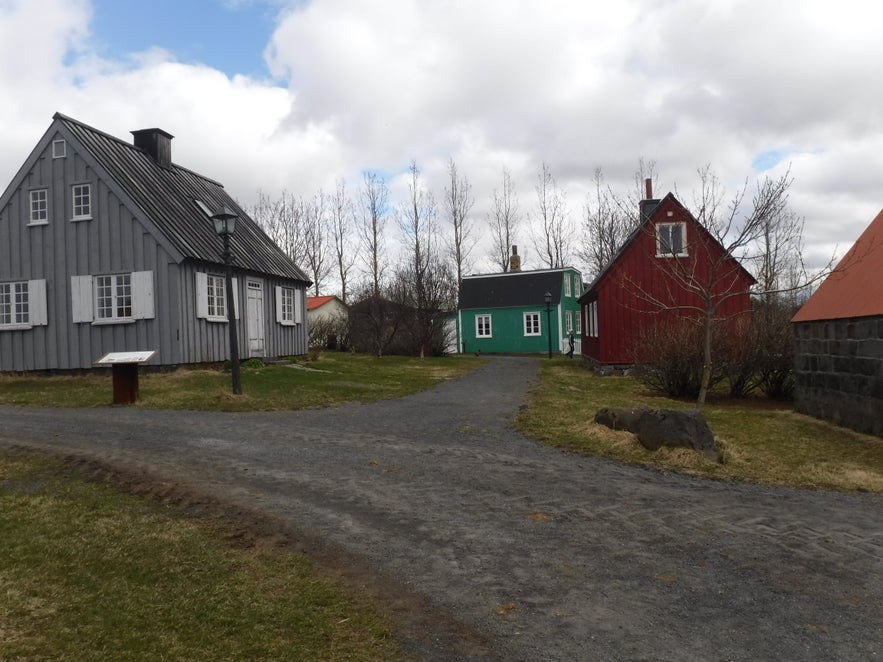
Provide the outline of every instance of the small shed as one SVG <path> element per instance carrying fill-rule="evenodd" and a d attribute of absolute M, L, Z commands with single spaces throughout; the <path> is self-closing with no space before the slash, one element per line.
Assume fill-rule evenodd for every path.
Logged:
<path fill-rule="evenodd" d="M 862 432 L 883 436 L 883 211 L 881 211 L 816 291 L 792 318 L 795 337 L 795 410 L 840 424 Z"/>

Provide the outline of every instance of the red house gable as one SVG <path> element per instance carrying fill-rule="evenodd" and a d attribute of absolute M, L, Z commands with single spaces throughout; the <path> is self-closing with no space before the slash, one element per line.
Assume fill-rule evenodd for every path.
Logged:
<path fill-rule="evenodd" d="M 582 315 L 582 353 L 587 358 L 602 365 L 628 365 L 641 361 L 636 352 L 641 336 L 655 325 L 662 323 L 685 324 L 685 317 L 699 318 L 707 307 L 704 293 L 690 284 L 706 284 L 705 292 L 717 308 L 716 317 L 731 319 L 750 311 L 751 304 L 748 292 L 755 279 L 733 258 L 728 257 L 720 243 L 702 227 L 681 203 L 670 193 L 660 201 L 643 201 L 641 210 L 647 212 L 643 222 L 632 234 L 617 254 L 580 299 Z"/>

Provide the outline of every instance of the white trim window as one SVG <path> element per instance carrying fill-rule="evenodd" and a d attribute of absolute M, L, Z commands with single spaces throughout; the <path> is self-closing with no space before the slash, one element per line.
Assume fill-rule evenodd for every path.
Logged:
<path fill-rule="evenodd" d="M 541 329 L 540 312 L 525 312 L 523 316 L 524 328 L 524 336 L 538 336 L 542 333 Z"/>
<path fill-rule="evenodd" d="M 129 323 L 142 319 L 154 319 L 153 271 L 116 274 L 71 276 L 71 303 L 72 319 L 74 323 L 110 324 Z"/>
<path fill-rule="evenodd" d="M 91 184 L 76 184 L 72 186 L 72 220 L 88 220 L 92 218 L 91 189 Z"/>
<path fill-rule="evenodd" d="M 52 157 L 53 159 L 66 157 L 66 143 L 64 139 L 57 139 L 52 141 Z"/>
<path fill-rule="evenodd" d="M 657 257 L 680 257 L 687 256 L 686 233 L 686 224 L 682 222 L 676 223 L 660 223 L 656 224 L 656 245 Z"/>
<path fill-rule="evenodd" d="M 569 334 L 573 332 L 573 311 L 569 310 L 565 314 L 566 333 Z"/>
<path fill-rule="evenodd" d="M 132 318 L 132 290 L 131 273 L 124 274 L 102 275 L 94 277 L 95 293 L 95 316 L 97 320 L 106 322 L 113 321 L 127 320 Z"/>
<path fill-rule="evenodd" d="M 212 322 L 227 322 L 226 276 L 210 274 L 197 271 L 196 276 L 197 317 Z M 232 278 L 233 290 L 233 301 L 234 319 L 239 319 L 238 278 Z"/>
<path fill-rule="evenodd" d="M 44 188 L 29 191 L 29 206 L 30 210 L 29 219 L 29 225 L 43 225 L 48 224 L 48 189 Z"/>
<path fill-rule="evenodd" d="M 276 308 L 276 322 L 285 326 L 293 326 L 302 322 L 302 314 L 301 297 L 297 288 L 278 286 L 275 288 Z"/>
<path fill-rule="evenodd" d="M 589 303 L 586 309 L 586 317 L 587 337 L 599 337 L 598 320 L 598 300 Z"/>
<path fill-rule="evenodd" d="M 0 330 L 28 329 L 34 326 L 47 325 L 46 286 L 46 280 L 31 280 L 27 281 L 6 282 L 0 283 Z"/>
<path fill-rule="evenodd" d="M 216 275 L 206 274 L 206 294 L 207 318 L 218 318 L 227 319 L 226 298 L 225 286 L 226 287 L 225 277 Z"/>
<path fill-rule="evenodd" d="M 576 335 L 580 336 L 582 332 L 582 314 L 575 314 L 575 331 Z"/>
<path fill-rule="evenodd" d="M 571 279 L 569 273 L 564 273 L 564 297 L 568 297 L 572 296 L 571 287 Z"/>
<path fill-rule="evenodd" d="M 492 338 L 492 318 L 490 314 L 477 314 L 475 317 L 476 338 Z"/>

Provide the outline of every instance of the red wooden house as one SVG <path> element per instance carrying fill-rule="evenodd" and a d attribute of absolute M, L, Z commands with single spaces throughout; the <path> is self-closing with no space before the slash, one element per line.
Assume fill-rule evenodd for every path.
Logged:
<path fill-rule="evenodd" d="M 591 363 L 602 366 L 627 366 L 641 362 L 640 341 L 647 332 L 659 324 L 685 325 L 691 317 L 698 320 L 709 305 L 715 307 L 715 318 L 733 320 L 750 314 L 751 306 L 749 291 L 755 280 L 691 214 L 670 192 L 662 200 L 648 199 L 640 202 L 641 222 L 610 262 L 579 299 L 583 316 L 582 333 L 582 355 Z"/>

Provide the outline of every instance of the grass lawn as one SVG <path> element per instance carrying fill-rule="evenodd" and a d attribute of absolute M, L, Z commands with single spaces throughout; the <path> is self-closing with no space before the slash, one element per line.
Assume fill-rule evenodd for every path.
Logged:
<path fill-rule="evenodd" d="M 241 371 L 243 395 L 232 397 L 229 371 L 183 368 L 173 372 L 142 372 L 139 378 L 140 400 L 137 406 L 148 408 L 235 411 L 291 410 L 325 406 L 354 401 L 371 401 L 402 396 L 432 387 L 443 380 L 455 378 L 481 365 L 482 361 L 471 357 L 417 358 L 392 356 L 380 358 L 344 353 L 324 353 L 317 360 L 281 366 L 272 365 L 259 368 L 243 367 Z M 111 373 L 105 370 L 82 375 L 53 377 L 0 375 L 0 405 L 83 407 L 110 405 L 113 398 Z"/>
<path fill-rule="evenodd" d="M 756 400 L 709 400 L 704 409 L 704 415 L 716 438 L 716 445 L 724 460 L 722 464 L 713 462 L 688 449 L 661 449 L 653 453 L 643 448 L 631 433 L 614 431 L 593 422 L 594 414 L 603 407 L 645 405 L 652 408 L 690 408 L 694 403 L 653 395 L 640 382 L 628 377 L 601 377 L 584 368 L 579 362 L 556 359 L 541 364 L 541 382 L 531 395 L 528 407 L 519 413 L 518 424 L 523 433 L 553 446 L 631 463 L 642 464 L 713 478 L 799 487 L 883 492 L 883 439 L 854 432 L 793 412 L 790 404 Z"/>
<path fill-rule="evenodd" d="M 268 546 L 234 544 L 223 524 L 204 518 L 185 518 L 165 510 L 160 504 L 121 494 L 110 486 L 80 480 L 52 461 L 24 454 L 0 455 L 0 647 L 1 660 L 317 660 L 383 661 L 404 659 L 391 638 L 391 624 L 370 605 L 323 578 L 305 557 Z"/>
<path fill-rule="evenodd" d="M 399 660 L 405 658 L 392 641 L 391 626 L 371 605 L 332 583 L 303 556 L 273 546 L 237 544 L 222 522 L 178 515 L 161 504 L 126 495 L 106 485 L 85 481 L 49 460 L 22 454 L 0 455 L 0 659 L 24 659 Z M 789 406 L 756 401 L 711 401 L 704 410 L 725 463 L 714 463 L 687 449 L 644 450 L 629 432 L 615 432 L 591 422 L 600 407 L 644 404 L 654 408 L 689 408 L 693 404 L 653 395 L 632 378 L 598 377 L 574 360 L 541 361 L 541 380 L 517 420 L 525 434 L 562 449 L 714 478 L 803 487 L 883 492 L 883 439 L 862 435 L 793 413 Z M 395 397 L 421 390 L 479 367 L 484 361 L 468 357 L 418 360 L 410 358 L 328 354 L 302 365 L 242 369 L 243 397 L 231 396 L 229 373 L 202 370 L 141 374 L 141 407 L 229 411 L 296 409 Z M 68 377 L 0 376 L 0 404 L 82 407 L 107 405 L 112 398 L 111 377 L 107 373 Z"/>

